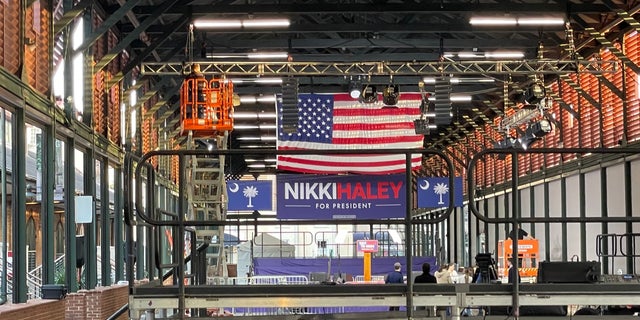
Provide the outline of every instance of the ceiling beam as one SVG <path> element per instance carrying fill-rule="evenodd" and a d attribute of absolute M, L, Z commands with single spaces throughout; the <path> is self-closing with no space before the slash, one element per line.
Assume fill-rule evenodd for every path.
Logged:
<path fill-rule="evenodd" d="M 371 36 L 377 36 L 381 34 L 436 34 L 445 32 L 475 35 L 479 34 L 510 33 L 533 33 L 537 34 L 540 30 L 540 26 L 529 25 L 521 26 L 511 26 L 507 28 L 503 26 L 489 26 L 480 28 L 471 26 L 466 19 L 464 20 L 457 20 L 450 23 L 414 23 L 416 22 L 402 24 L 394 23 L 358 23 L 296 24 L 282 30 L 277 30 L 278 34 L 307 33 L 359 33 L 367 34 Z M 272 34 L 275 31 L 267 29 L 242 29 L 236 30 L 198 29 L 195 31 L 209 35 L 224 34 L 249 34 L 253 35 L 257 34 L 266 33 Z M 560 25 L 553 25 L 551 26 L 545 26 L 545 32 L 564 31 L 564 26 Z M 122 26 L 122 31 L 126 33 L 136 29 L 131 25 L 127 24 Z M 161 32 L 161 26 L 155 26 L 148 29 L 148 33 L 154 33 Z M 185 22 L 189 22 L 188 15 Z M 181 32 L 186 33 L 187 29 Z"/>
<path fill-rule="evenodd" d="M 533 13 L 557 13 L 561 14 L 572 13 L 601 13 L 610 10 L 606 5 L 591 3 L 569 3 L 565 1 L 547 2 L 537 4 L 523 3 L 506 3 L 502 2 L 490 3 L 451 3 L 431 2 L 427 3 L 411 1 L 404 1 L 400 3 L 377 4 L 373 3 L 351 4 L 345 3 L 335 4 L 327 3 L 298 5 L 300 4 L 227 4 L 205 5 L 191 5 L 175 6 L 167 13 L 178 14 L 191 12 L 200 16 L 219 16 L 227 14 L 276 14 L 289 15 L 362 13 L 360 14 L 373 13 L 397 13 L 404 14 L 408 13 L 417 15 L 424 14 L 432 15 L 436 13 L 446 14 L 475 13 L 521 13 L 529 15 Z M 135 13 L 141 15 L 153 12 L 154 6 L 141 6 L 136 8 Z"/>
<path fill-rule="evenodd" d="M 92 34 L 85 38 L 83 43 L 79 48 L 74 51 L 78 52 L 83 52 L 91 46 L 101 37 L 105 35 L 110 28 L 111 28 L 127 14 L 133 8 L 142 1 L 140 0 L 129 0 L 123 5 L 119 8 L 113 13 L 108 16 L 100 25 L 100 26 L 93 31 Z"/>
<path fill-rule="evenodd" d="M 567 61 L 545 60 L 495 61 L 449 61 L 431 61 L 391 62 L 387 61 L 350 63 L 338 62 L 233 62 L 196 61 L 200 66 L 202 74 L 235 75 L 282 76 L 339 75 L 343 76 L 356 75 L 440 75 L 444 74 L 453 75 L 527 75 L 562 74 L 574 72 L 576 65 L 581 68 L 581 72 L 600 73 L 612 72 L 617 69 L 617 62 L 600 60 L 600 61 L 573 60 Z M 144 62 L 140 71 L 144 74 L 169 75 L 181 75 L 189 72 L 190 67 L 182 62 Z"/>
<path fill-rule="evenodd" d="M 180 0 L 168 0 L 157 6 L 152 16 L 148 17 L 138 26 L 134 32 L 128 34 L 115 46 L 105 55 L 102 58 L 95 66 L 95 72 L 97 73 L 105 67 L 123 51 L 127 49 L 127 47 L 143 33 L 148 27 L 159 19 L 162 13 L 179 1 Z"/>

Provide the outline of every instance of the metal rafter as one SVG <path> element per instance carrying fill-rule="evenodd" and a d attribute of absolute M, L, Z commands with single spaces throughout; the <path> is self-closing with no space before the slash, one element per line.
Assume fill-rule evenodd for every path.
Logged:
<path fill-rule="evenodd" d="M 62 31 L 77 18 L 84 13 L 86 9 L 92 7 L 90 6 L 94 4 L 94 0 L 82 0 L 81 2 L 74 6 L 71 10 L 67 10 L 59 21 L 56 21 L 54 25 L 54 34 L 56 35 Z"/>
<path fill-rule="evenodd" d="M 454 75 L 502 75 L 561 74 L 575 72 L 576 65 L 580 67 L 582 72 L 599 73 L 608 73 L 617 70 L 617 61 L 577 60 L 562 61 L 556 60 L 521 60 L 519 61 L 444 61 L 406 62 L 328 62 L 229 62 L 197 61 L 203 74 L 231 75 L 288 76 L 311 76 L 330 75 L 337 76 L 360 75 L 439 75 L 443 74 Z M 166 75 L 181 75 L 190 73 L 190 66 L 181 62 L 146 62 L 141 64 L 141 72 L 145 74 Z"/>
<path fill-rule="evenodd" d="M 142 0 L 128 0 L 125 4 L 121 6 L 118 10 L 107 17 L 93 33 L 86 38 L 85 38 L 83 43 L 75 52 L 82 52 L 91 47 L 98 39 L 106 34 L 108 30 L 112 27 Z"/>
<path fill-rule="evenodd" d="M 192 12 L 200 16 L 212 15 L 235 14 L 247 15 L 247 13 L 260 14 L 304 15 L 313 14 L 341 14 L 346 12 L 363 14 L 370 13 L 385 13 L 416 14 L 414 15 L 439 13 L 444 14 L 485 13 L 508 12 L 515 13 L 520 12 L 528 14 L 535 13 L 592 13 L 597 14 L 610 10 L 606 5 L 591 3 L 567 3 L 562 1 L 533 4 L 529 3 L 448 3 L 432 2 L 428 3 L 411 1 L 402 1 L 401 3 L 377 4 L 368 3 L 356 4 L 343 3 L 337 4 L 328 3 L 299 5 L 293 4 L 261 4 L 257 3 L 245 4 L 192 5 L 174 6 L 166 13 L 175 14 Z M 150 14 L 155 6 L 139 6 L 133 11 L 139 15 Z"/>
<path fill-rule="evenodd" d="M 156 9 L 151 16 L 146 18 L 134 31 L 128 34 L 115 46 L 105 55 L 102 58 L 95 66 L 95 71 L 98 72 L 105 67 L 123 51 L 135 40 L 152 24 L 169 8 L 180 0 L 168 0 L 156 7 Z"/>
<path fill-rule="evenodd" d="M 591 95 L 584 91 L 584 89 L 567 74 L 564 74 L 559 76 L 560 79 L 566 83 L 573 89 L 582 97 L 586 100 L 594 107 L 601 110 L 601 106 L 599 102 L 594 99 Z"/>
<path fill-rule="evenodd" d="M 603 0 L 603 2 L 609 9 L 611 11 L 615 13 L 637 31 L 640 31 L 640 23 L 635 19 L 631 13 L 625 10 L 618 7 L 613 1 L 609 0 Z"/>

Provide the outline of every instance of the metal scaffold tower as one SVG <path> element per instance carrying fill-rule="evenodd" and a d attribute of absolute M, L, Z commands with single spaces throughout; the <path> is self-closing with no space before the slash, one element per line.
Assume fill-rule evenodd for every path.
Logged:
<path fill-rule="evenodd" d="M 186 148 L 190 150 L 200 149 L 209 150 L 227 150 L 229 131 L 233 129 L 233 121 L 231 116 L 233 105 L 233 84 L 225 79 L 218 78 L 208 79 L 201 73 L 198 65 L 193 65 L 190 73 L 184 81 L 181 92 L 181 134 L 187 136 Z M 226 198 L 225 167 L 225 156 L 217 154 L 190 156 L 186 167 L 187 171 L 185 186 L 188 207 L 187 220 L 198 221 L 225 221 L 227 207 Z M 206 273 L 217 276 L 227 276 L 226 257 L 224 250 L 224 226 L 197 227 L 191 235 L 195 234 L 196 239 L 188 239 L 191 245 L 204 243 L 209 244 L 206 255 L 208 268 Z"/>

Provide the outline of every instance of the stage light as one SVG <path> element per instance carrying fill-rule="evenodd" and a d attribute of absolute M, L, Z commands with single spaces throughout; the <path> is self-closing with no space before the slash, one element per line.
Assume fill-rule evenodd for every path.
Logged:
<path fill-rule="evenodd" d="M 535 82 L 530 86 L 527 89 L 524 94 L 524 100 L 529 104 L 536 104 L 542 100 L 545 96 L 546 93 L 545 88 L 543 84 L 539 82 Z"/>
<path fill-rule="evenodd" d="M 542 119 L 534 123 L 529 126 L 529 129 L 534 136 L 539 138 L 547 134 L 552 131 L 552 125 L 550 121 L 546 119 Z"/>
<path fill-rule="evenodd" d="M 505 138 L 505 139 L 497 141 L 494 144 L 494 148 L 497 149 L 504 149 L 515 148 L 519 147 L 519 144 L 518 139 L 512 136 L 509 136 Z"/>
<path fill-rule="evenodd" d="M 383 102 L 385 105 L 392 106 L 397 104 L 398 102 L 399 94 L 400 94 L 398 85 L 392 85 L 394 86 L 388 85 L 383 91 Z"/>
<path fill-rule="evenodd" d="M 365 85 L 362 90 L 362 92 L 360 97 L 360 101 L 363 103 L 374 103 L 378 101 L 378 97 L 376 89 L 376 87 L 371 85 Z"/>
<path fill-rule="evenodd" d="M 550 121 L 546 119 L 542 119 L 538 121 L 531 123 L 525 131 L 524 135 L 517 140 L 521 148 L 526 150 L 528 148 L 537 141 L 541 140 L 543 136 L 547 134 L 552 131 L 553 127 Z"/>
<path fill-rule="evenodd" d="M 359 98 L 362 93 L 362 88 L 361 84 L 357 81 L 353 81 L 352 79 L 349 84 L 349 91 L 351 98 L 357 99 L 358 98 Z"/>

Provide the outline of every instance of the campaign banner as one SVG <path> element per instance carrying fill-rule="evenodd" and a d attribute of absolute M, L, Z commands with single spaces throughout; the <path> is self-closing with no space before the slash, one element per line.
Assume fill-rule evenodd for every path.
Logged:
<path fill-rule="evenodd" d="M 417 200 L 419 208 L 438 208 L 447 207 L 449 203 L 449 197 L 452 190 L 449 185 L 449 177 L 417 177 Z M 454 177 L 454 207 L 462 207 L 463 203 L 463 189 L 462 177 Z"/>
<path fill-rule="evenodd" d="M 378 252 L 378 240 L 357 240 L 357 251 L 360 252 Z"/>
<path fill-rule="evenodd" d="M 272 197 L 273 199 L 272 181 L 266 180 L 229 180 L 227 183 L 228 207 L 228 211 L 243 211 L 266 210 L 270 211 L 273 210 Z"/>
<path fill-rule="evenodd" d="M 278 175 L 276 180 L 277 190 L 277 219 L 378 219 L 401 218 L 406 216 L 406 190 L 404 174 L 383 175 L 319 175 L 292 174 L 288 175 Z"/>

